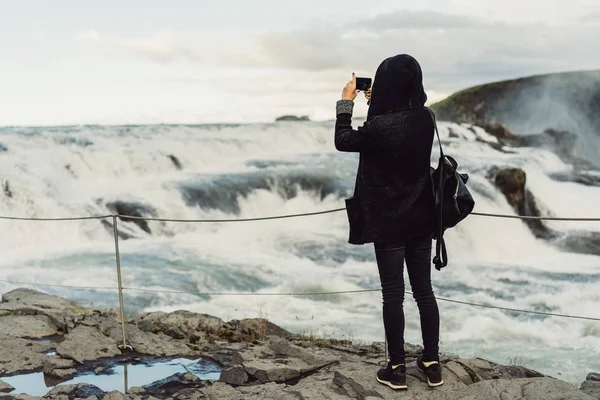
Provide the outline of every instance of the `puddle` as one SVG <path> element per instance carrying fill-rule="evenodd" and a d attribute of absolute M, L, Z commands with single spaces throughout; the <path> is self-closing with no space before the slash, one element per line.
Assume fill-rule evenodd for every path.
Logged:
<path fill-rule="evenodd" d="M 150 362 L 135 364 L 115 365 L 106 369 L 101 375 L 97 375 L 93 372 L 86 372 L 68 381 L 58 383 L 46 380 L 43 373 L 33 373 L 1 378 L 16 389 L 10 394 L 26 394 L 41 397 L 48 393 L 57 384 L 71 384 L 86 383 L 94 385 L 106 392 L 117 390 L 123 394 L 127 378 L 127 389 L 133 387 L 147 385 L 177 373 L 192 373 L 204 380 L 218 380 L 222 368 L 211 362 L 201 359 L 193 360 L 182 358 L 175 359 L 155 359 Z"/>

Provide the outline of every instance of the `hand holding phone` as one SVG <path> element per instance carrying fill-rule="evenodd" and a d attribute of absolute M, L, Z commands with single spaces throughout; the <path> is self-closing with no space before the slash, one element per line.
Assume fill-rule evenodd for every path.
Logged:
<path fill-rule="evenodd" d="M 371 88 L 372 83 L 372 79 L 371 78 L 357 77 L 356 80 L 356 89 L 360 91 L 366 92 L 367 91 Z"/>

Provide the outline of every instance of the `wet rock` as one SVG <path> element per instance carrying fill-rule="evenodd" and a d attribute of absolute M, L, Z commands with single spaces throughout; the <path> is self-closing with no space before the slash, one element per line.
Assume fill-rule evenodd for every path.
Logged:
<path fill-rule="evenodd" d="M 111 213 L 127 216 L 136 217 L 152 217 L 156 216 L 156 210 L 150 206 L 134 202 L 116 201 L 105 204 L 106 206 Z M 148 221 L 134 218 L 119 217 L 119 219 L 124 222 L 130 222 L 136 225 L 146 233 L 151 234 L 151 230 L 149 226 Z"/>
<path fill-rule="evenodd" d="M 596 381 L 600 382 L 600 373 L 593 373 L 593 372 L 587 375 L 586 380 L 595 381 Z"/>
<path fill-rule="evenodd" d="M 171 337 L 161 333 L 156 334 L 144 332 L 134 325 L 128 324 L 125 330 L 127 343 L 132 347 L 134 351 L 143 354 L 159 356 L 181 356 L 194 355 L 194 353 L 184 342 L 176 340 Z M 122 329 L 119 325 L 115 325 L 108 332 L 110 338 L 116 341 L 122 341 Z"/>
<path fill-rule="evenodd" d="M 137 237 L 134 235 L 123 231 L 123 229 L 119 229 L 118 228 L 117 233 L 118 238 L 124 240 L 128 240 Z M 114 235 L 114 228 L 112 223 L 107 220 L 101 220 L 100 222 L 109 233 Z"/>
<path fill-rule="evenodd" d="M 49 317 L 45 315 L 9 315 L 1 317 L 0 322 L 0 335 L 4 335 L 18 337 L 38 339 L 59 334 L 57 328 Z"/>
<path fill-rule="evenodd" d="M 86 398 L 95 395 L 99 397 L 103 396 L 104 392 L 96 386 L 84 383 L 77 384 L 59 385 L 48 392 L 44 397 L 52 399 L 57 398 L 62 395 L 66 396 L 69 398 Z"/>
<path fill-rule="evenodd" d="M 247 382 L 249 378 L 248 374 L 243 366 L 232 366 L 234 367 L 227 368 L 222 371 L 220 375 L 219 382 L 223 382 L 233 386 L 238 386 L 243 384 Z"/>
<path fill-rule="evenodd" d="M 65 340 L 57 346 L 56 353 L 62 357 L 72 359 L 79 363 L 86 361 L 93 360 L 120 355 L 121 353 L 117 346 L 117 341 L 103 335 L 97 330 L 93 328 L 84 326 L 79 326 L 65 336 Z"/>
<path fill-rule="evenodd" d="M 583 392 L 592 397 L 596 399 L 600 399 L 600 373 L 590 373 L 586 378 L 586 380 L 581 384 L 580 388 Z"/>
<path fill-rule="evenodd" d="M 106 367 L 100 366 L 102 367 L 98 367 L 94 369 L 94 373 L 97 375 L 99 375 L 106 371 L 107 369 L 107 367 Z"/>
<path fill-rule="evenodd" d="M 600 232 L 568 232 L 566 235 L 554 242 L 558 247 L 564 250 L 577 253 L 584 254 L 596 255 L 600 254 Z"/>
<path fill-rule="evenodd" d="M 19 338 L 5 337 L 0 337 L 0 375 L 10 375 L 22 372 L 26 372 L 40 370 L 43 368 L 43 363 L 47 356 L 45 353 L 55 345 L 51 343 L 35 342 Z"/>
<path fill-rule="evenodd" d="M 522 169 L 515 168 L 495 170 L 495 176 L 494 183 L 504 195 L 517 214 L 523 216 L 530 216 L 537 217 L 541 215 L 533 195 L 525 189 L 526 181 L 526 174 Z M 529 227 L 536 237 L 546 239 L 552 239 L 556 235 L 548 229 L 541 220 L 522 220 Z"/>
<path fill-rule="evenodd" d="M 180 170 L 182 169 L 182 165 L 180 161 L 176 156 L 172 155 L 168 155 L 169 158 L 172 162 L 176 168 L 176 169 Z"/>
<path fill-rule="evenodd" d="M 74 366 L 74 361 L 55 356 L 50 356 L 45 359 L 43 363 L 44 374 L 52 374 L 54 370 L 61 369 L 65 369 L 70 368 Z"/>
<path fill-rule="evenodd" d="M 543 133 L 532 135 L 521 136 L 519 142 L 520 146 L 543 148 L 553 152 L 566 160 L 571 160 L 577 157 L 578 155 L 576 150 L 578 138 L 576 134 L 566 131 L 551 129 L 546 129 Z"/>
<path fill-rule="evenodd" d="M 505 126 L 501 124 L 495 123 L 491 123 L 487 124 L 482 124 L 481 126 L 484 130 L 498 139 L 502 144 L 513 145 L 518 145 L 520 142 L 520 137 L 514 134 Z"/>
<path fill-rule="evenodd" d="M 573 182 L 581 184 L 587 186 L 600 186 L 600 175 L 596 172 L 588 171 L 575 170 L 567 172 L 556 173 L 549 175 L 551 178 L 560 182 Z"/>
<path fill-rule="evenodd" d="M 0 393 L 9 393 L 13 391 L 14 389 L 15 388 L 6 383 L 0 379 Z"/>
<path fill-rule="evenodd" d="M 8 180 L 4 182 L 2 186 L 3 187 L 3 191 L 6 197 L 11 198 L 13 197 L 13 194 L 11 188 L 10 190 L 10 185 Z"/>
<path fill-rule="evenodd" d="M 149 394 L 163 398 L 171 396 L 185 389 L 192 389 L 197 390 L 205 386 L 203 382 L 195 375 L 187 373 L 186 374 L 178 373 L 150 384 L 143 386 L 147 394 Z"/>

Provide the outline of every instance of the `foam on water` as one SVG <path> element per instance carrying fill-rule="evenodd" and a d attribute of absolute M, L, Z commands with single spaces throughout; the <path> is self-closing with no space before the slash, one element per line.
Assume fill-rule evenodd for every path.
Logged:
<path fill-rule="evenodd" d="M 343 198 L 352 191 L 357 156 L 334 151 L 332 122 L 227 126 L 169 126 L 0 129 L 0 141 L 9 151 L 0 154 L 5 195 L 0 192 L 0 215 L 51 217 L 110 213 L 105 204 L 116 200 L 137 202 L 151 207 L 158 216 L 183 219 L 247 218 L 318 211 L 343 207 Z M 125 287 L 188 292 L 310 292 L 378 289 L 379 281 L 372 246 L 352 246 L 347 243 L 347 216 L 342 212 L 301 218 L 241 223 L 196 223 L 150 222 L 151 235 L 130 222 L 119 222 L 120 229 L 137 238 L 119 242 Z M 566 253 L 535 237 L 521 220 L 471 217 L 446 234 L 451 264 L 443 272 L 433 271 L 434 289 L 438 296 L 490 305 L 598 317 L 600 256 Z M 442 350 L 480 356 L 503 363 L 521 356 L 526 365 L 578 384 L 589 371 L 600 369 L 597 355 L 600 350 L 600 329 L 597 322 L 519 314 L 440 301 Z M 125 291 L 126 314 L 156 310 L 171 311 L 181 309 L 213 314 L 225 319 L 264 316 L 294 332 L 382 342 L 381 294 L 371 293 L 304 296 L 234 296 Z M 65 222 L 0 221 L 0 280 L 66 285 L 116 287 L 113 232 L 94 220 Z M 477 200 L 477 211 L 514 215 L 513 209 L 485 175 L 493 167 L 519 167 L 527 172 L 527 185 L 545 214 L 560 216 L 599 216 L 594 206 L 600 201 L 600 188 L 552 180 L 548 175 L 568 171 L 572 168 L 553 154 L 539 149 L 496 150 L 498 141 L 480 128 L 440 122 L 440 133 L 447 153 L 453 155 L 470 178 L 469 185 Z M 115 290 L 79 290 L 68 288 L 45 288 L 49 292 L 99 307 L 117 307 L 118 299 Z M 417 310 L 410 295 L 406 295 L 406 341 L 421 343 Z M 553 230 L 598 232 L 599 224 L 552 222 Z M 194 202 L 187 201 L 181 185 L 195 187 Z M 1 292 L 20 286 L 0 282 Z M 176 156 L 184 168 L 178 170 L 169 156 Z M 227 195 L 212 198 L 220 187 Z M 439 151 L 434 147 L 433 166 Z"/>

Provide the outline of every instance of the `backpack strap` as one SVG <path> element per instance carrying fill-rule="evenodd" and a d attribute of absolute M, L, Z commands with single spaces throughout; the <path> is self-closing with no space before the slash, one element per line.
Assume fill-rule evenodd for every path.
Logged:
<path fill-rule="evenodd" d="M 436 254 L 433 259 L 433 263 L 439 272 L 442 268 L 446 266 L 448 262 L 446 246 L 443 236 L 444 231 L 442 222 L 443 220 L 443 198 L 444 180 L 445 166 L 443 150 L 434 112 L 430 108 L 425 107 L 432 119 L 440 150 L 440 161 L 438 167 L 439 179 L 438 186 L 438 190 L 436 198 L 436 203 L 439 207 L 437 226 L 437 232 L 433 233 L 436 240 Z"/>
<path fill-rule="evenodd" d="M 435 113 L 429 108 L 428 107 L 424 107 L 425 109 L 430 115 L 432 119 L 434 125 L 434 129 L 437 137 L 440 150 L 440 156 L 443 157 L 444 155 L 440 137 L 437 125 Z"/>

